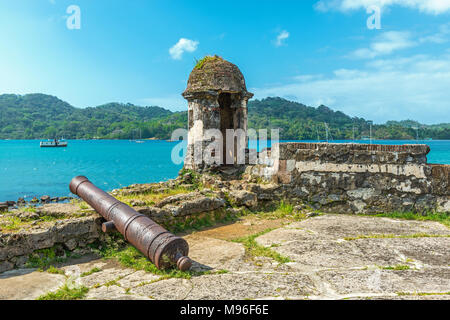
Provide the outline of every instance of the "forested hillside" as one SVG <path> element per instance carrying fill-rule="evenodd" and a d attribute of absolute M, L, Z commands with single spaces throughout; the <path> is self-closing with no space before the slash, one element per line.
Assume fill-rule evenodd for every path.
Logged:
<path fill-rule="evenodd" d="M 187 128 L 187 112 L 173 112 L 156 106 L 142 107 L 131 104 L 110 103 L 96 107 L 76 108 L 54 96 L 39 94 L 17 95 L 5 94 L 0 96 L 0 139 L 42 139 L 60 137 L 70 139 L 91 138 L 114 139 L 151 138 L 168 139 L 175 128 Z M 279 98 L 267 98 L 262 100 L 253 100 L 249 102 L 249 128 L 260 129 L 280 128 L 280 139 L 299 140 L 325 140 L 327 135 L 329 140 L 361 138 L 370 134 L 370 123 L 363 118 L 351 117 L 339 111 L 334 111 L 324 105 L 316 108 Z M 422 125 L 414 120 L 390 121 L 382 125 L 372 125 L 372 137 L 378 139 L 414 139 L 418 138 L 450 139 L 450 124 Z"/>
<path fill-rule="evenodd" d="M 171 123 L 177 119 L 180 115 L 159 107 L 142 107 L 129 104 L 111 103 L 92 108 L 76 108 L 55 97 L 42 94 L 31 94 L 22 96 L 9 94 L 0 96 L 0 139 L 35 139 L 59 137 L 63 136 L 68 139 L 79 138 L 124 138 L 138 137 L 140 127 L 142 132 L 142 137 L 154 137 L 165 138 L 168 131 L 172 129 Z M 168 116 L 174 120 L 167 120 Z"/>

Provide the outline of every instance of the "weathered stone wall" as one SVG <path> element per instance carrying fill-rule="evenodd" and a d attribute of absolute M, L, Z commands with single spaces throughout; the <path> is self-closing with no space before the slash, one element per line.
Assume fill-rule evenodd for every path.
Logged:
<path fill-rule="evenodd" d="M 104 239 L 104 234 L 101 230 L 101 224 L 105 221 L 100 215 L 89 209 L 81 209 L 78 204 L 48 204 L 32 212 L 16 210 L 10 213 L 10 217 L 15 217 L 24 221 L 22 226 L 16 230 L 9 230 L 0 226 L 0 273 L 13 269 L 27 266 L 32 258 L 41 259 L 46 255 L 45 249 L 50 249 L 57 256 L 54 258 L 63 258 L 68 254 L 82 255 L 91 252 L 88 244 Z M 177 231 L 197 225 L 222 220 L 234 214 L 234 212 L 226 209 L 226 203 L 222 194 L 207 189 L 200 191 L 182 193 L 166 197 L 154 205 L 148 205 L 139 200 L 133 200 L 131 204 L 136 211 L 146 215 L 164 227 L 172 231 Z M 147 188 L 143 185 L 127 188 L 116 193 L 129 194 L 138 195 L 158 187 L 163 195 L 163 187 L 175 186 L 174 180 L 158 184 L 154 184 Z"/>
<path fill-rule="evenodd" d="M 204 160 L 205 153 L 212 148 L 212 141 L 216 141 L 219 146 L 226 145 L 226 129 L 242 130 L 245 134 L 247 131 L 247 103 L 249 97 L 244 94 L 238 93 L 232 94 L 230 108 L 232 113 L 229 127 L 223 128 L 221 124 L 221 108 L 218 101 L 219 92 L 209 92 L 207 93 L 199 93 L 189 96 L 188 101 L 188 142 L 185 160 L 184 161 L 184 168 L 189 169 L 193 169 L 200 172 L 205 169 L 214 167 L 218 167 L 218 164 L 211 164 Z M 214 138 L 208 135 L 208 129 L 210 134 L 214 134 Z M 222 139 L 218 139 L 218 134 L 222 134 Z M 216 156 L 213 152 L 210 157 Z M 217 130 L 215 133 L 210 130 Z M 247 139 L 246 133 L 244 139 Z M 248 144 L 246 140 L 244 144 Z M 224 162 L 224 158 L 220 161 Z"/>
<path fill-rule="evenodd" d="M 316 207 L 324 211 L 336 212 L 371 213 L 395 211 L 413 211 L 420 212 L 433 210 L 446 212 L 450 210 L 450 185 L 449 181 L 450 166 L 427 164 L 426 156 L 431 149 L 426 145 L 378 145 L 356 144 L 300 143 L 279 143 L 279 152 L 278 171 L 270 172 L 265 165 L 261 164 L 247 167 L 247 173 L 251 176 L 259 176 L 280 184 L 284 191 L 283 195 L 289 198 L 296 198 L 311 202 Z"/>
<path fill-rule="evenodd" d="M 22 230 L 18 232 L 0 232 L 0 273 L 18 267 L 24 267 L 28 262 L 31 255 L 37 251 L 57 247 L 60 255 L 65 256 L 65 250 L 81 254 L 84 253 L 83 248 L 102 236 L 100 225 L 101 217 L 96 215 L 87 217 L 62 220 L 56 222 L 50 227 Z"/>

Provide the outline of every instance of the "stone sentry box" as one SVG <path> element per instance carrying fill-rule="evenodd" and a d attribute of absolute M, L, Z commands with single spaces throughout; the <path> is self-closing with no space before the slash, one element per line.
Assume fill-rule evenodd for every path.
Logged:
<path fill-rule="evenodd" d="M 264 165 L 247 166 L 246 172 L 251 176 L 259 176 L 277 183 L 281 186 L 285 196 L 310 202 L 322 210 L 332 212 L 374 213 L 396 211 L 433 211 L 446 212 L 450 211 L 450 165 L 427 164 L 427 155 L 431 149 L 426 145 L 383 145 L 328 143 L 279 143 L 279 152 L 278 171 L 266 171 Z"/>
<path fill-rule="evenodd" d="M 242 130 L 245 135 L 245 146 L 247 146 L 247 102 L 254 95 L 247 91 L 244 77 L 237 66 L 217 56 L 212 57 L 206 57 L 200 61 L 192 71 L 189 77 L 187 87 L 182 95 L 188 102 L 188 139 L 187 152 L 184 164 L 184 168 L 199 171 L 218 165 L 206 163 L 202 153 L 212 140 L 206 135 L 206 130 L 211 129 L 220 130 L 223 138 L 221 163 L 225 165 L 227 153 L 234 159 L 234 163 L 226 163 L 232 165 L 236 162 L 236 152 L 237 142 L 234 146 L 235 150 L 227 150 L 226 129 Z"/>

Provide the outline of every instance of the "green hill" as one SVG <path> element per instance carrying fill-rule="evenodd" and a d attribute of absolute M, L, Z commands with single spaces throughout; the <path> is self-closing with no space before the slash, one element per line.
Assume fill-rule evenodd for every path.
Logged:
<path fill-rule="evenodd" d="M 95 137 L 106 138 L 124 138 L 138 137 L 140 128 L 143 136 L 158 136 L 158 128 L 167 131 L 168 122 L 155 121 L 169 117 L 177 114 L 159 107 L 142 107 L 129 104 L 111 103 L 95 107 L 90 107 L 82 109 L 74 107 L 56 97 L 42 94 L 14 95 L 0 95 L 0 139 L 35 139 L 59 137 L 63 136 L 70 139 L 77 138 L 91 138 Z"/>
<path fill-rule="evenodd" d="M 309 107 L 299 103 L 290 101 L 277 97 L 251 101 L 248 108 L 249 118 L 249 127 L 254 128 L 267 128 L 271 129 L 280 128 L 281 139 L 298 140 L 309 140 L 326 139 L 327 127 L 329 139 L 351 139 L 353 134 L 353 130 L 355 130 L 355 138 L 359 137 L 363 132 L 369 130 L 369 126 L 366 120 L 359 118 L 352 118 L 339 111 L 334 111 L 327 107 L 322 105 L 317 108 Z"/>
<path fill-rule="evenodd" d="M 56 97 L 43 94 L 33 94 L 23 95 L 5 94 L 0 96 L 0 139 L 40 139 L 62 137 L 69 139 L 92 138 L 117 139 L 146 138 L 168 139 L 174 129 L 187 127 L 187 112 L 173 112 L 156 106 L 142 107 L 131 104 L 113 103 L 83 109 L 74 107 Z M 369 122 L 362 118 L 351 117 L 339 111 L 334 111 L 323 105 L 316 108 L 279 98 L 268 98 L 249 101 L 249 128 L 260 129 L 280 128 L 280 139 L 299 140 L 324 140 L 328 131 L 329 140 L 360 138 L 369 135 Z M 382 125 L 373 125 L 372 132 L 373 137 L 379 139 L 415 139 L 418 131 L 419 138 L 450 139 L 450 124 L 422 125 L 416 121 L 407 120 L 399 122 L 391 120 Z"/>

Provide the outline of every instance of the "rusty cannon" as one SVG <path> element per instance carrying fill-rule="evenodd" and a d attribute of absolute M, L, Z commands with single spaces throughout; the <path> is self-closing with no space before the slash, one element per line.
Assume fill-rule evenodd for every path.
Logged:
<path fill-rule="evenodd" d="M 84 200 L 107 220 L 102 225 L 103 232 L 119 231 L 124 237 L 129 242 L 134 246 L 154 263 L 158 269 L 163 269 L 174 266 L 183 271 L 188 270 L 192 263 L 191 259 L 187 257 L 189 249 L 187 242 L 182 238 L 174 235 L 156 223 L 148 217 L 134 210 L 130 207 L 97 187 L 84 176 L 77 176 L 71 180 L 69 187 L 71 192 Z"/>

